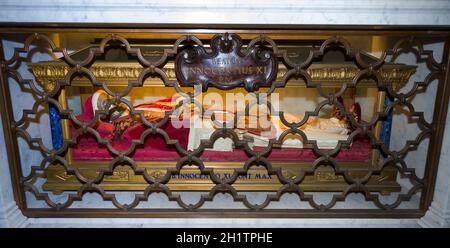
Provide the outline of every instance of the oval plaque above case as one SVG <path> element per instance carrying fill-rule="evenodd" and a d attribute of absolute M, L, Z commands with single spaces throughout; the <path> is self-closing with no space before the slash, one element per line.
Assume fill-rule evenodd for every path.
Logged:
<path fill-rule="evenodd" d="M 268 47 L 256 44 L 245 49 L 241 48 L 243 44 L 241 39 L 237 34 L 226 34 L 215 35 L 211 41 L 211 48 L 208 52 L 203 46 L 196 46 L 188 47 L 180 52 L 175 59 L 175 69 L 177 79 L 182 86 L 192 86 L 196 84 L 201 84 L 204 92 L 210 85 L 221 89 L 231 89 L 240 86 L 245 87 L 247 91 L 251 92 L 259 89 L 259 87 L 270 87 L 277 75 L 278 63 L 277 59 L 272 50 Z"/>

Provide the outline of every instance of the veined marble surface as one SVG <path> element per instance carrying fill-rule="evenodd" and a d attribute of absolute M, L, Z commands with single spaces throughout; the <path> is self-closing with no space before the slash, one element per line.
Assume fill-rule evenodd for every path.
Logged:
<path fill-rule="evenodd" d="M 372 227 L 379 228 L 385 228 L 404 227 L 411 228 L 420 227 L 415 219 L 322 219 L 243 219 L 152 219 L 68 219 L 44 219 L 30 219 L 27 223 L 27 227 L 40 228 L 64 227 L 71 228 L 81 227 L 104 228 L 118 227 L 143 228 L 168 228 L 172 227 L 183 228 L 228 228 L 232 227 L 239 228 L 293 228 L 297 227 L 314 228 L 329 228 L 333 227 L 340 228 Z"/>
<path fill-rule="evenodd" d="M 48 22 L 52 23 L 65 22 L 106 23 L 191 23 L 242 24 L 320 24 L 391 25 L 448 25 L 450 21 L 450 1 L 444 0 L 395 0 L 367 0 L 363 1 L 351 0 L 316 0 L 312 1 L 302 0 L 270 0 L 266 1 L 252 0 L 241 1 L 235 0 L 226 1 L 208 0 L 193 0 L 189 1 L 171 0 L 137 0 L 123 1 L 119 0 L 99 1 L 77 0 L 0 0 L 0 22 Z"/>

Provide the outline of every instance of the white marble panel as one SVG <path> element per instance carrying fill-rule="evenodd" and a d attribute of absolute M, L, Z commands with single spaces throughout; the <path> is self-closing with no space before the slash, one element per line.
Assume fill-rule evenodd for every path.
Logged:
<path fill-rule="evenodd" d="M 317 0 L 313 1 L 303 0 L 274 0 L 262 1 L 254 0 L 240 1 L 236 0 L 228 1 L 193 0 L 189 1 L 171 0 L 158 0 L 150 1 L 140 0 L 122 1 L 118 0 L 100 1 L 76 0 L 25 0 L 21 1 L 11 0 L 1 0 L 0 21 L 29 22 L 51 22 L 118 23 L 203 23 L 226 24 L 325 24 L 390 25 L 445 25 L 450 23 L 450 2 L 445 0 L 399 0 L 395 1 L 381 0 L 368 0 L 364 1 L 352 0 Z"/>

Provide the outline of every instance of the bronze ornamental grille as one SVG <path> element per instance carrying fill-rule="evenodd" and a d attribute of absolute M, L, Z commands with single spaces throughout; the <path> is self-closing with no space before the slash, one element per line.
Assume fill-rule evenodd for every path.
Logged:
<path fill-rule="evenodd" d="M 59 25 L 53 26 L 9 26 L 5 24 L 0 29 L 3 44 L 0 55 L 1 67 L 1 112 L 15 198 L 22 212 L 29 217 L 300 217 L 408 217 L 415 218 L 423 216 L 432 201 L 450 93 L 449 78 L 450 32 L 445 29 L 428 28 L 332 27 L 258 27 L 207 26 L 192 29 L 184 27 L 165 26 L 149 27 L 114 26 L 108 27 Z M 237 119 L 225 123 L 212 119 L 218 128 L 194 150 L 185 149 L 162 128 L 178 105 L 157 122 L 150 121 L 125 98 L 134 89 L 141 88 L 148 79 L 157 79 L 167 88 L 173 88 L 182 98 L 203 110 L 192 92 L 186 92 L 185 88 L 202 83 L 204 92 L 215 87 L 223 90 L 244 89 L 248 92 L 253 92 L 255 97 L 238 116 L 247 116 L 249 107 L 260 103 L 261 92 L 271 94 L 289 86 L 293 80 L 301 80 L 306 88 L 315 89 L 323 100 L 313 109 L 306 111 L 302 120 L 289 123 L 282 110 L 277 114 L 287 129 L 263 150 L 253 150 L 246 141 L 238 138 L 232 128 Z M 118 150 L 91 126 L 109 113 L 102 110 L 95 111 L 94 118 L 85 122 L 79 120 L 63 99 L 71 87 L 83 85 L 76 80 L 83 76 L 90 87 L 102 88 L 113 100 L 113 104 L 125 104 L 145 127 L 144 133 L 128 149 Z M 228 42 L 237 42 L 236 52 L 242 57 L 253 56 L 257 66 L 265 65 L 263 78 L 211 78 L 200 83 L 202 77 L 189 81 L 179 68 L 171 69 L 167 67 L 170 61 L 196 59 L 201 55 L 190 52 L 200 50 L 230 52 L 230 46 Z M 353 128 L 347 140 L 339 142 L 334 149 L 320 149 L 316 140 L 310 140 L 300 128 L 312 117 L 316 117 L 325 105 L 336 106 Z M 27 129 L 44 107 L 50 105 L 57 109 L 63 124 L 72 123 L 77 127 L 72 137 L 65 136 L 60 148 L 49 148 L 40 137 L 34 137 Z M 110 46 L 121 46 L 134 61 L 138 69 L 128 78 L 124 90 L 115 91 L 95 66 Z M 396 107 L 405 108 L 409 118 L 414 118 L 420 131 L 413 139 L 407 139 L 402 149 L 391 150 L 379 136 L 379 127 Z M 369 121 L 358 122 L 353 114 L 347 110 L 338 99 L 352 89 L 357 89 L 370 82 L 383 98 L 388 97 L 391 101 L 377 110 Z M 292 134 L 300 137 L 313 151 L 315 159 L 297 168 L 292 165 L 294 175 L 287 175 L 282 168 L 275 166 L 269 157 L 285 137 Z M 156 175 L 132 158 L 136 149 L 152 136 L 159 136 L 178 153 L 175 163 Z M 220 138 L 231 138 L 236 149 L 244 151 L 247 157 L 237 168 L 233 167 L 231 176 L 224 178 L 215 173 L 216 168 L 204 163 L 201 155 Z M 74 164 L 69 151 L 79 143 L 83 134 L 94 135 L 97 143 L 107 149 L 111 159 L 90 176 Z M 170 181 L 188 166 L 195 166 L 200 174 L 208 177 L 212 186 L 196 203 L 186 203 L 177 189 L 171 188 Z M 238 187 L 236 182 L 240 176 L 246 176 L 253 167 L 261 167 L 281 185 L 267 194 L 261 203 L 255 204 Z M 352 65 L 351 73 L 341 70 L 347 76 L 334 92 L 327 91 L 327 82 L 316 73 L 315 66 L 323 61 L 330 49 L 339 51 Z M 336 158 L 342 150 L 350 148 L 356 136 L 366 136 L 376 157 L 361 175 L 353 173 Z M 429 73 L 421 81 L 413 82 L 409 90 L 401 93 L 394 82 L 401 76 L 392 71 L 388 74 L 389 61 L 394 61 L 404 52 L 415 55 L 414 65 L 422 63 Z M 340 177 L 345 186 L 337 190 L 321 190 L 331 193 L 332 199 L 326 204 L 315 202 L 313 189 L 302 186 L 307 177 L 318 176 L 319 167 L 332 168 L 331 176 Z M 133 201 L 125 204 L 118 200 L 117 188 L 103 187 L 104 179 L 121 174 L 115 169 L 124 166 L 143 179 L 138 190 L 133 190 Z M 383 203 L 381 194 L 371 184 L 373 179 L 384 175 L 385 170 L 390 170 L 411 184 L 410 188 L 397 194 L 394 201 Z M 35 183 L 41 179 L 48 179 L 51 165 L 57 164 L 64 169 L 64 177 L 73 177 L 77 186 L 63 186 L 67 199 L 55 202 L 53 193 L 39 188 Z M 50 81 L 45 71 L 40 76 L 32 57 L 42 46 L 53 54 L 61 54 L 59 75 Z M 89 48 L 85 57 L 75 59 L 72 50 L 60 44 L 59 36 L 72 38 L 83 35 L 99 39 L 96 46 Z M 350 41 L 359 36 L 386 38 L 388 46 L 377 56 L 368 61 L 364 59 L 367 53 Z M 428 121 L 412 102 L 414 98 L 423 94 L 434 81 L 437 85 L 432 121 Z M 155 60 L 149 60 L 134 42 L 138 37 L 141 42 L 164 39 L 172 41 Z M 308 46 L 308 54 L 300 61 L 292 60 L 284 45 L 286 41 L 304 44 L 305 37 L 315 37 L 315 44 Z M 406 158 L 427 139 L 428 143 L 423 176 L 417 176 L 415 169 Z M 167 196 L 168 200 L 177 204 L 177 208 L 137 208 L 139 204 L 148 201 L 153 193 L 161 193 Z M 83 202 L 83 196 L 89 192 L 95 192 L 105 201 L 113 204 L 114 208 L 73 207 L 74 203 Z M 280 201 L 285 193 L 297 195 L 300 202 L 309 204 L 309 208 L 269 208 L 271 204 Z M 21 100 L 10 94 L 13 83 L 35 98 L 31 108 L 18 109 L 14 104 Z M 242 208 L 204 208 L 220 193 L 229 194 L 234 202 L 242 203 Z M 360 195 L 375 208 L 336 208 L 337 204 L 345 202 L 352 192 Z M 29 150 L 38 151 L 42 157 L 39 164 L 28 164 L 18 140 L 25 141 Z M 442 60 L 438 62 L 431 51 L 423 46 L 437 42 L 444 43 Z M 418 208 L 398 208 L 419 194 L 420 198 Z M 11 39 L 20 43 L 11 51 L 6 51 L 5 41 Z M 29 204 L 31 197 L 47 205 L 35 207 Z M 24 63 L 33 74 L 27 74 L 19 69 Z M 404 78 L 408 79 L 415 71 L 410 66 Z"/>

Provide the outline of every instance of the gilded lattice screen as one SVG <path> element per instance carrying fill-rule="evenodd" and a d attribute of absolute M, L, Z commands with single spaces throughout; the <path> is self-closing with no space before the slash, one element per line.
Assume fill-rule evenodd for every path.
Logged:
<path fill-rule="evenodd" d="M 138 29 L 116 28 L 75 28 L 63 27 L 2 27 L 1 80 L 1 110 L 16 200 L 25 215 L 34 217 L 51 216 L 136 216 L 167 217 L 183 216 L 204 217 L 300 217 L 319 216 L 342 217 L 421 217 L 431 203 L 436 175 L 449 97 L 449 34 L 447 30 L 329 29 L 258 29 L 210 28 L 202 29 L 146 28 Z M 207 111 L 197 97 L 211 91 L 247 93 L 251 98 L 232 118 L 222 119 L 212 114 L 213 132 L 194 149 L 188 149 L 165 128 L 174 113 L 189 105 L 202 115 Z M 240 119 L 249 117 L 251 107 L 263 104 L 272 118 L 278 118 L 284 129 L 277 137 L 269 139 L 266 147 L 255 149 L 235 131 Z M 111 116 L 112 106 L 124 106 L 144 130 L 121 150 L 93 126 Z M 345 140 L 339 140 L 334 148 L 325 149 L 302 128 L 312 120 L 319 120 L 322 111 L 328 106 L 333 106 L 350 128 Z M 159 87 L 154 92 L 164 92 L 162 88 L 173 90 L 181 100 L 160 118 L 149 118 L 145 111 L 137 109 L 128 96 L 135 91 L 150 87 Z M 320 100 L 299 119 L 292 121 L 285 112 L 289 109 L 276 109 L 270 101 L 272 95 L 284 90 L 287 95 L 291 86 L 294 92 L 314 91 Z M 109 100 L 106 110 L 95 110 L 91 119 L 80 119 L 70 104 L 70 93 L 76 88 L 103 90 Z M 364 119 L 347 108 L 341 98 L 356 94 L 369 88 L 376 92 L 377 105 L 367 100 L 359 100 L 375 110 L 372 116 Z M 93 159 L 82 162 L 76 160 L 76 150 L 86 135 L 91 137 L 109 159 L 100 162 Z M 139 151 L 144 154 L 147 140 L 159 136 L 164 142 L 163 147 L 170 147 L 172 163 L 151 159 L 153 155 L 143 155 L 146 162 L 137 159 Z M 402 114 L 407 124 L 416 126 L 414 137 L 405 137 L 400 146 L 390 145 L 393 137 L 403 136 L 399 132 L 386 136 L 386 132 L 398 132 L 403 130 L 384 126 Z M 303 149 L 296 159 L 282 158 L 296 151 L 283 149 L 283 141 L 292 135 L 302 140 Z M 221 139 L 231 140 L 233 149 L 240 151 L 241 161 L 232 160 L 235 153 L 214 153 L 214 144 Z M 342 156 L 361 144 L 367 146 L 369 160 L 350 162 Z M 127 63 L 104 63 L 107 52 L 117 46 L 126 53 Z M 62 124 L 60 145 L 52 144 L 48 118 Z M 173 181 L 187 169 L 194 170 L 206 183 L 201 187 L 188 177 L 173 185 Z M 246 185 L 239 182 L 248 176 L 253 169 L 272 180 L 270 186 L 261 178 Z M 77 55 L 76 37 L 83 37 L 91 43 L 82 56 Z M 157 193 L 165 195 L 168 203 L 149 208 L 142 205 L 159 199 L 150 197 Z M 87 193 L 93 193 L 111 207 L 106 207 L 86 200 Z M 340 53 L 343 60 L 330 65 L 326 60 L 331 52 Z M 158 41 L 162 48 L 157 52 L 141 47 Z M 213 204 L 224 193 L 233 203 Z M 381 48 L 375 48 L 374 37 L 382 37 L 385 41 Z M 223 155 L 219 164 L 204 154 Z M 301 48 L 305 52 L 295 60 L 290 56 Z M 410 154 L 416 152 L 423 161 L 423 166 Z M 441 44 L 438 57 L 432 44 Z M 315 36 L 313 44 L 305 42 L 306 38 Z M 290 195 L 289 204 L 282 204 L 286 195 Z M 354 44 L 358 40 L 374 44 Z M 201 86 L 200 92 L 193 89 Z"/>

